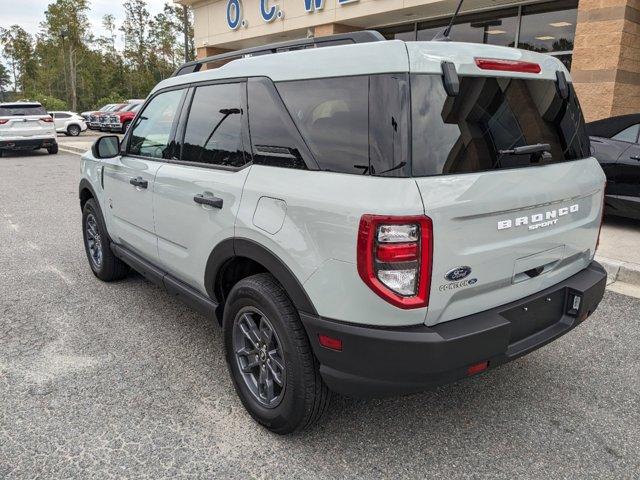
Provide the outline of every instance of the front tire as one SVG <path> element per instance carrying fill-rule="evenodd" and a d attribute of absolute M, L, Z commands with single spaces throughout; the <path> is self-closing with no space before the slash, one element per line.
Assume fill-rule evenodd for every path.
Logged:
<path fill-rule="evenodd" d="M 58 152 L 58 145 L 56 144 L 52 145 L 54 146 L 47 147 L 47 152 L 50 154 L 57 154 Z"/>
<path fill-rule="evenodd" d="M 109 239 L 101 212 L 95 200 L 92 198 L 85 203 L 83 210 L 82 222 L 84 246 L 91 269 L 95 276 L 101 280 L 107 282 L 118 280 L 126 276 L 129 269 L 127 265 L 115 256 L 111 250 L 109 243 Z"/>
<path fill-rule="evenodd" d="M 276 434 L 286 434 L 308 428 L 318 422 L 330 403 L 330 392 L 320 376 L 318 364 L 296 310 L 283 288 L 270 274 L 264 273 L 245 278 L 236 284 L 230 293 L 226 303 L 223 320 L 226 358 L 235 389 L 247 411 L 259 423 Z"/>

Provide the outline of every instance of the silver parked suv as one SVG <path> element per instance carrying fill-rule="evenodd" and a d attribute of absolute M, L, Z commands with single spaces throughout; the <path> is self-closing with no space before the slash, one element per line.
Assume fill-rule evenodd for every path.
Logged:
<path fill-rule="evenodd" d="M 561 62 L 549 56 L 509 48 L 463 43 L 385 41 L 375 32 L 359 32 L 233 52 L 187 64 L 153 90 L 120 144 L 117 137 L 102 137 L 83 158 L 80 192 L 86 253 L 95 276 L 107 282 L 124 277 L 130 267 L 219 322 L 223 328 L 228 365 L 237 393 L 252 417 L 276 433 L 287 433 L 312 425 L 327 408 L 331 391 L 354 396 L 386 395 L 416 391 L 483 372 L 535 350 L 579 325 L 595 310 L 604 293 L 606 273 L 593 259 L 599 234 L 605 176 L 591 153 L 581 111 L 569 74 Z"/>

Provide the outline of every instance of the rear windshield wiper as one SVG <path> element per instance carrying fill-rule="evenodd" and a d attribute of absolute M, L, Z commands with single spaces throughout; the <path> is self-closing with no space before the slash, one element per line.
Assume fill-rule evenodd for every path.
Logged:
<path fill-rule="evenodd" d="M 504 155 L 532 155 L 531 160 L 532 163 L 536 163 L 541 160 L 546 161 L 552 160 L 550 144 L 543 144 L 540 143 L 536 144 L 515 147 L 511 149 L 501 150 L 498 151 L 500 158 Z M 534 155 L 535 154 L 541 154 L 539 155 Z"/>
<path fill-rule="evenodd" d="M 497 152 L 501 155 L 509 154 L 514 155 L 524 155 L 528 154 L 546 152 L 551 153 L 551 146 L 548 144 L 542 144 L 538 143 L 538 144 L 527 145 L 513 148 L 514 149 L 500 150 Z"/>

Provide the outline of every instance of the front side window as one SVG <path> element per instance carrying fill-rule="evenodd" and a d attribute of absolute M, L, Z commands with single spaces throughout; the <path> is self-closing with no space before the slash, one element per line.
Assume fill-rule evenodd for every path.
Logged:
<path fill-rule="evenodd" d="M 170 158 L 170 143 L 173 128 L 181 101 L 185 90 L 172 90 L 157 95 L 150 101 L 132 128 L 129 146 L 127 154 L 138 155 L 152 158 L 165 159 Z"/>
<path fill-rule="evenodd" d="M 640 129 L 640 124 L 636 124 L 629 127 L 623 130 L 617 134 L 612 137 L 612 139 L 631 143 L 635 143 L 638 138 L 638 134 Z"/>
<path fill-rule="evenodd" d="M 240 167 L 245 164 L 242 138 L 243 98 L 244 83 L 223 84 L 209 85 L 196 88 L 193 98 L 186 127 L 181 159 L 185 161 L 229 167 Z"/>
<path fill-rule="evenodd" d="M 589 141 L 585 129 L 584 120 L 572 86 L 568 100 L 563 100 L 557 93 L 556 82 L 549 80 L 529 80 L 500 77 L 461 77 L 460 92 L 457 97 L 448 97 L 443 87 L 441 77 L 434 75 L 411 75 L 412 121 L 412 173 L 417 176 L 463 173 L 540 165 L 585 158 L 590 155 Z M 550 155 L 534 154 L 519 154 L 508 152 L 514 148 L 535 144 L 550 144 Z"/>

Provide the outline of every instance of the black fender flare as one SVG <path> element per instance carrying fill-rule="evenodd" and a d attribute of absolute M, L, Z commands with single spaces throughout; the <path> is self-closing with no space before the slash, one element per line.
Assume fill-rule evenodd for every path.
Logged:
<path fill-rule="evenodd" d="M 206 265 L 204 278 L 206 290 L 210 298 L 220 303 L 224 300 L 217 297 L 215 290 L 215 281 L 221 269 L 229 261 L 236 257 L 248 258 L 260 264 L 267 270 L 279 281 L 298 310 L 307 314 L 317 315 L 317 311 L 300 282 L 286 264 L 280 258 L 267 248 L 255 241 L 244 238 L 229 238 L 219 243 L 210 254 Z"/>
<path fill-rule="evenodd" d="M 85 190 L 89 190 L 91 193 L 94 199 L 98 202 L 98 197 L 96 194 L 95 190 L 90 182 L 86 178 L 82 178 L 79 183 L 78 194 L 79 199 L 82 200 L 82 192 Z"/>

